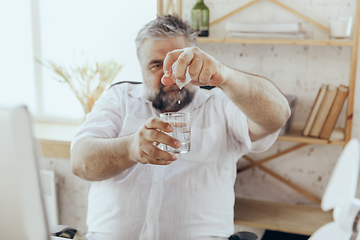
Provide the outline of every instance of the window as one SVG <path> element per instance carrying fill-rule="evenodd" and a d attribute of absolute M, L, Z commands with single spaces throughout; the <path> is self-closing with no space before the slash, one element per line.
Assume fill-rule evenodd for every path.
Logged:
<path fill-rule="evenodd" d="M 2 48 L 6 50 L 6 57 L 2 56 L 0 61 L 9 61 L 10 68 L 5 78 L 11 83 L 10 91 L 3 89 L 5 95 L 0 97 L 0 102 L 4 101 L 28 104 L 34 115 L 43 120 L 75 120 L 83 119 L 83 111 L 80 104 L 68 86 L 52 79 L 57 76 L 51 71 L 34 62 L 32 57 L 34 53 L 44 59 L 50 60 L 63 65 L 70 65 L 75 62 L 84 61 L 91 63 L 95 60 L 115 59 L 124 66 L 114 81 L 128 80 L 141 81 L 142 77 L 138 65 L 134 40 L 137 33 L 143 25 L 156 17 L 156 1 L 142 0 L 136 1 L 106 0 L 54 0 L 50 1 L 44 0 L 18 0 L 10 1 L 12 6 L 7 6 L 3 12 L 12 18 L 2 20 L 1 27 L 5 26 L 12 33 L 16 33 L 6 42 L 1 41 Z M 34 73 L 34 67 L 40 69 L 40 74 Z M 31 22 L 33 27 L 31 31 Z"/>
<path fill-rule="evenodd" d="M 8 1 L 0 7 L 0 74 L 1 78 L 0 97 L 0 105 L 15 104 L 27 104 L 30 110 L 34 112 L 37 111 L 36 106 L 34 76 L 34 70 L 32 58 L 33 50 L 31 28 L 30 2 L 27 0 L 16 0 L 12 1 Z"/>

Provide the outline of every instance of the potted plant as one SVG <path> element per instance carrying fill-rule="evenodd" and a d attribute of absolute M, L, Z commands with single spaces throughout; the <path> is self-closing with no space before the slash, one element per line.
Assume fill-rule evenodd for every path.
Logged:
<path fill-rule="evenodd" d="M 62 83 L 66 83 L 74 93 L 81 104 L 83 109 L 86 115 L 89 111 L 90 112 L 96 100 L 98 100 L 101 95 L 109 86 L 119 72 L 123 66 L 113 59 L 101 61 L 102 62 L 95 61 L 92 65 L 87 62 L 81 66 L 77 65 L 65 67 L 50 60 L 42 60 L 35 56 L 36 61 L 43 65 L 45 67 L 53 71 L 57 75 L 54 79 Z"/>

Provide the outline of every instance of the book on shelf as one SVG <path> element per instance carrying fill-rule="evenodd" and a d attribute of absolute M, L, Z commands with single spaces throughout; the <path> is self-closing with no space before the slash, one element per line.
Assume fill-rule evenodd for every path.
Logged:
<path fill-rule="evenodd" d="M 326 120 L 329 114 L 331 108 L 334 102 L 338 90 L 337 86 L 333 85 L 327 85 L 327 90 L 318 112 L 313 125 L 310 132 L 310 136 L 313 137 L 319 137 L 322 129 L 323 129 Z"/>
<path fill-rule="evenodd" d="M 323 128 L 320 134 L 320 138 L 323 139 L 329 139 L 337 121 L 346 99 L 348 95 L 349 90 L 350 89 L 346 86 L 341 85 L 338 89 L 335 99 L 328 116 L 326 120 Z"/>
<path fill-rule="evenodd" d="M 263 23 L 251 23 L 235 22 L 227 21 L 225 27 L 226 31 L 247 32 L 253 32 L 266 33 L 264 32 L 276 33 L 287 32 L 287 33 L 291 32 L 295 33 L 301 31 L 301 26 L 299 22 L 293 22 L 277 23 L 273 22 Z"/>
<path fill-rule="evenodd" d="M 305 136 L 309 136 L 311 128 L 312 128 L 314 122 L 321 105 L 322 102 L 325 96 L 327 89 L 327 85 L 323 84 L 318 93 L 311 110 L 302 132 L 302 135 Z"/>
<path fill-rule="evenodd" d="M 303 39 L 305 38 L 305 34 L 304 32 L 292 33 L 270 33 L 250 32 L 229 32 L 230 37 L 247 38 L 251 38 L 256 39 L 260 38 L 261 39 Z"/>

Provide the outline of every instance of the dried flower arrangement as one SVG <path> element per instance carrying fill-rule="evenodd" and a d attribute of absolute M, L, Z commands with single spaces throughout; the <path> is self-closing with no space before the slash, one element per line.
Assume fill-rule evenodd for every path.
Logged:
<path fill-rule="evenodd" d="M 101 95 L 104 91 L 111 83 L 122 68 L 123 66 L 112 59 L 100 62 L 96 62 L 91 65 L 87 62 L 82 66 L 72 66 L 66 67 L 59 65 L 52 61 L 48 60 L 42 60 L 35 56 L 36 61 L 43 65 L 45 67 L 51 70 L 56 73 L 59 78 L 53 78 L 62 83 L 67 83 L 76 96 L 80 102 L 86 115 L 89 111 L 90 112 L 96 100 L 98 100 Z"/>

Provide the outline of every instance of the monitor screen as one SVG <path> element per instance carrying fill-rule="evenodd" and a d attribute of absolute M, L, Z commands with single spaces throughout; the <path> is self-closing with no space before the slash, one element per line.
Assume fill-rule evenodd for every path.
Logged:
<path fill-rule="evenodd" d="M 0 197 L 0 233 L 1 239 L 7 240 L 8 239 L 45 240 L 50 239 L 42 194 L 38 164 L 38 147 L 33 136 L 33 127 L 31 119 L 26 106 L 6 107 L 0 107 L 0 174 L 1 178 L 0 185 L 1 192 Z"/>

